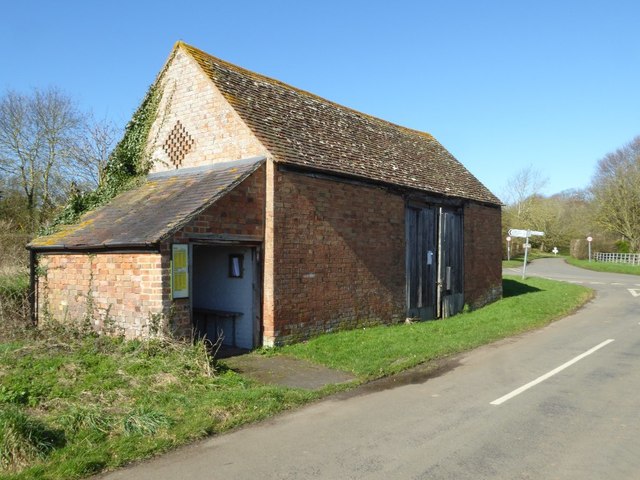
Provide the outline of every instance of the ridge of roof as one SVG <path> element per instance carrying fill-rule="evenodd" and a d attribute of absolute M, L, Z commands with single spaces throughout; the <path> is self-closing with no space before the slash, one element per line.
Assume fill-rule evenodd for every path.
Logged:
<path fill-rule="evenodd" d="M 255 72 L 221 59 L 210 54 L 179 39 L 173 48 L 183 47 L 190 55 L 195 56 L 194 54 L 206 57 L 214 60 L 225 67 L 245 75 L 276 84 L 284 88 L 295 91 L 305 96 L 313 98 L 320 102 L 330 104 L 341 109 L 348 110 L 357 115 L 366 117 L 372 120 L 384 123 L 390 126 L 403 129 L 413 133 L 425 136 L 433 140 L 434 136 L 427 132 L 407 127 L 355 109 L 338 103 L 314 93 L 292 85 L 272 77 Z"/>

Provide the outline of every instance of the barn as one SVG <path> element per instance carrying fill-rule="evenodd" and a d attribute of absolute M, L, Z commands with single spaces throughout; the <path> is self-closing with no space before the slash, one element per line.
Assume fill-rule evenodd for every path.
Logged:
<path fill-rule="evenodd" d="M 200 334 L 242 348 L 292 343 L 320 333 L 362 326 L 449 317 L 467 307 L 476 309 L 501 297 L 501 202 L 432 136 L 361 113 L 307 92 L 231 64 L 179 41 L 153 84 L 159 98 L 145 147 L 152 166 L 145 181 L 52 235 L 37 238 L 29 244 L 33 261 L 34 317 L 63 320 L 89 318 L 97 330 L 117 329 L 129 337 L 145 337 L 161 327 L 182 338 Z"/>

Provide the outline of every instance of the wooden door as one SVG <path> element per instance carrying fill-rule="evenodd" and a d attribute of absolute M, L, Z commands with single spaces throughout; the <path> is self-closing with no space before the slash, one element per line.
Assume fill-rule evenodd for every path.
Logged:
<path fill-rule="evenodd" d="M 464 262 L 463 239 L 463 218 L 461 212 L 457 210 L 441 208 L 440 212 L 439 261 L 439 305 L 441 309 L 438 313 L 438 317 L 448 317 L 460 312 L 464 306 L 464 276 L 463 268 Z"/>
<path fill-rule="evenodd" d="M 406 237 L 406 288 L 407 318 L 432 319 L 437 315 L 437 292 L 436 288 L 437 280 L 437 262 L 438 256 L 436 248 L 437 242 L 437 209 L 428 207 L 407 207 L 405 215 Z"/>

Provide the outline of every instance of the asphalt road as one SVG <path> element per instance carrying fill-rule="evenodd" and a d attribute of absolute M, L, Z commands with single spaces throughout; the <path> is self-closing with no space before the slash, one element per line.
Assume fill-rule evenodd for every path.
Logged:
<path fill-rule="evenodd" d="M 597 273 L 571 267 L 557 259 L 534 261 L 527 274 L 580 283 L 597 290 L 597 298 L 580 311 L 541 330 L 484 347 L 452 359 L 439 377 L 426 379 L 418 371 L 328 399 L 262 423 L 209 439 L 158 458 L 105 476 L 111 479 L 452 479 L 640 479 L 640 277 Z"/>

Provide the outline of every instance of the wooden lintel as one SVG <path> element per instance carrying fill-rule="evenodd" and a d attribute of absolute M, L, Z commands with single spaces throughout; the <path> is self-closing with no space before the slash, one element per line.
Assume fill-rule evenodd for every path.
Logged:
<path fill-rule="evenodd" d="M 191 233 L 187 235 L 191 242 L 198 243 L 232 243 L 236 244 L 240 243 L 251 244 L 257 244 L 262 243 L 263 239 L 261 236 L 235 234 L 209 234 Z"/>
<path fill-rule="evenodd" d="M 423 207 L 426 206 L 449 207 L 462 207 L 465 203 L 464 199 L 456 198 L 439 197 L 425 194 L 412 193 L 405 196 L 407 206 Z"/>

